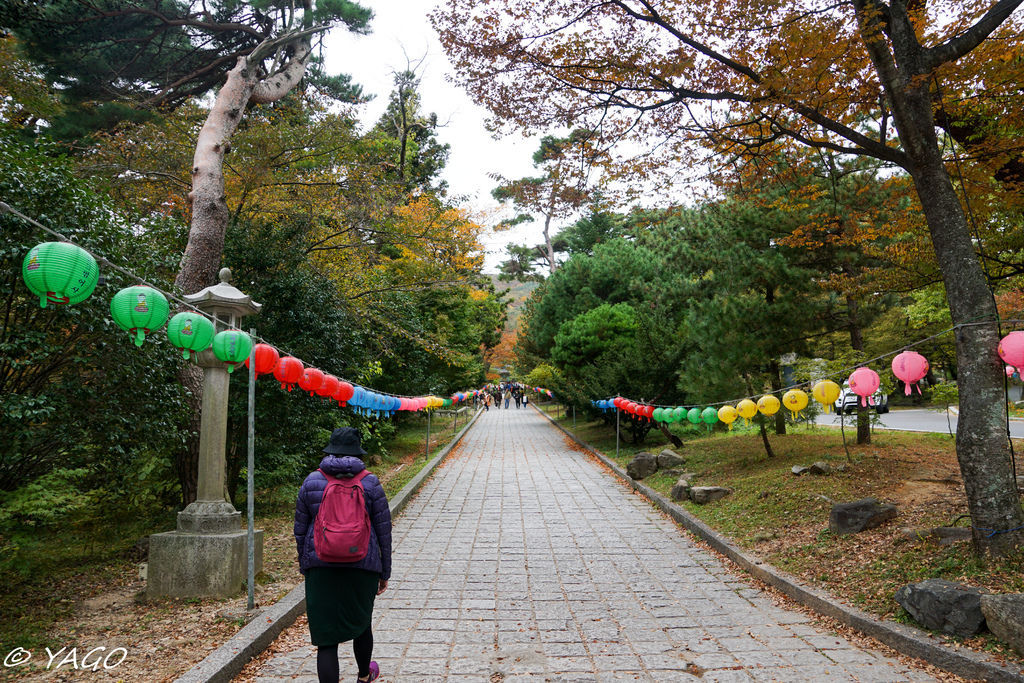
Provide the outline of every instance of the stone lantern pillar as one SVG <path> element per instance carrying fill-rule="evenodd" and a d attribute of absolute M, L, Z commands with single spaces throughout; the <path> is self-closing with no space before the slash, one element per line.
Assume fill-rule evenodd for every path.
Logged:
<path fill-rule="evenodd" d="M 151 535 L 147 573 L 147 595 L 179 597 L 228 597 L 240 591 L 247 576 L 247 532 L 241 528 L 240 514 L 226 498 L 225 455 L 228 409 L 229 375 L 226 366 L 208 350 L 198 354 L 197 361 L 204 374 L 201 413 L 197 499 L 177 514 L 177 530 Z M 243 316 L 258 313 L 262 306 L 230 284 L 230 270 L 224 267 L 219 274 L 220 282 L 197 293 L 184 296 L 185 300 L 214 319 L 217 332 L 233 328 L 239 330 Z M 263 530 L 256 530 L 254 551 L 257 573 L 262 569 Z"/>

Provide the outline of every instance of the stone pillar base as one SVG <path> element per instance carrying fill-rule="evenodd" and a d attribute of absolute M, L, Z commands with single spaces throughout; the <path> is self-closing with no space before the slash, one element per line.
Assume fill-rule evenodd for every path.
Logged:
<path fill-rule="evenodd" d="M 247 532 L 236 527 L 235 531 L 216 533 L 201 533 L 179 530 L 150 535 L 146 595 L 150 597 L 229 597 L 237 595 L 243 588 L 247 577 Z M 260 573 L 263 563 L 263 530 L 256 529 L 254 537 L 255 572 Z"/>

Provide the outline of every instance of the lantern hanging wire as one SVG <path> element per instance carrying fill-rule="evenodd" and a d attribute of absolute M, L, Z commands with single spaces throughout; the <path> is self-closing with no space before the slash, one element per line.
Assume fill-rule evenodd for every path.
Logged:
<path fill-rule="evenodd" d="M 4 201 L 0 201 L 0 215 L 9 213 L 21 219 L 64 242 L 77 246 L 94 258 L 101 267 L 109 268 L 125 276 L 159 292 L 185 309 L 200 315 L 216 323 L 219 319 L 199 309 L 192 304 L 182 299 L 131 271 L 112 262 L 105 257 L 79 244 L 74 240 L 28 216 L 14 208 Z M 397 394 L 375 390 L 348 379 L 338 374 L 334 374 L 338 379 L 379 394 L 399 398 L 422 398 L 420 396 Z M 278 351 L 299 359 L 307 367 L 315 367 L 289 351 L 259 336 L 254 336 L 252 340 L 274 346 Z"/>

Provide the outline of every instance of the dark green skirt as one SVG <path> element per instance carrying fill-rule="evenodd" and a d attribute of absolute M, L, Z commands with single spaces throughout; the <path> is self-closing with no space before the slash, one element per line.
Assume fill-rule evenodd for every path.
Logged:
<path fill-rule="evenodd" d="M 379 581 L 379 573 L 347 567 L 312 567 L 307 570 L 305 581 L 306 604 L 311 643 L 319 647 L 334 645 L 354 639 L 370 628 L 373 608 Z"/>

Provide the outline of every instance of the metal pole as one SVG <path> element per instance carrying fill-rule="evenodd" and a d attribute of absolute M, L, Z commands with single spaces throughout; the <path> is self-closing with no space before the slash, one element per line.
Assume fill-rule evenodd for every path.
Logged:
<path fill-rule="evenodd" d="M 431 416 L 431 412 L 428 408 L 427 415 L 427 428 L 426 435 L 425 454 L 425 458 L 429 459 L 430 447 L 430 436 Z"/>
<path fill-rule="evenodd" d="M 255 579 L 254 544 L 254 418 L 256 377 L 255 364 L 255 343 L 250 353 L 249 364 L 248 413 L 247 478 L 247 583 L 248 595 L 247 610 L 254 610 L 254 583 Z M 255 338 L 255 330 L 250 328 L 250 336 Z"/>
<path fill-rule="evenodd" d="M 616 457 L 618 457 L 620 448 L 619 444 L 620 438 L 620 423 L 619 419 L 620 415 L 620 410 L 616 407 Z"/>
<path fill-rule="evenodd" d="M 573 420 L 573 427 L 575 430 L 576 426 L 576 416 L 575 405 L 572 406 Z"/>

